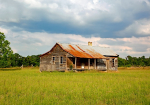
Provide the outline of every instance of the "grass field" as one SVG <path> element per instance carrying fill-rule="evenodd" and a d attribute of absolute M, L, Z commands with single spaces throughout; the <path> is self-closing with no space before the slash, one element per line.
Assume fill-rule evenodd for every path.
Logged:
<path fill-rule="evenodd" d="M 129 68 L 131 69 L 123 68 L 119 68 L 118 72 L 98 72 L 94 71 L 78 72 L 79 73 L 71 72 L 44 72 L 40 73 L 38 68 L 25 68 L 21 70 L 16 68 L 9 69 L 0 69 L 0 105 L 30 105 L 28 104 L 36 105 L 40 105 L 57 104 L 64 105 L 68 104 L 73 105 L 75 104 L 80 105 L 102 105 L 108 104 L 110 105 L 115 104 L 117 105 L 122 104 L 131 105 L 129 104 L 135 105 L 133 104 L 139 105 L 143 104 L 144 105 L 150 105 L 150 68 L 142 69 L 144 68 Z"/>

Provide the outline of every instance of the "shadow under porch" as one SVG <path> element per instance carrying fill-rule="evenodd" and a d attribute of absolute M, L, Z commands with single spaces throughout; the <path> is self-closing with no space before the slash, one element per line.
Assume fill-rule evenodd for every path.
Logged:
<path fill-rule="evenodd" d="M 94 69 L 97 70 L 107 70 L 106 61 L 106 59 L 98 59 L 94 58 L 96 59 L 86 58 L 79 58 L 75 57 L 77 58 L 73 57 L 68 57 L 67 60 L 67 70 L 72 70 L 70 69 L 81 71 Z"/>

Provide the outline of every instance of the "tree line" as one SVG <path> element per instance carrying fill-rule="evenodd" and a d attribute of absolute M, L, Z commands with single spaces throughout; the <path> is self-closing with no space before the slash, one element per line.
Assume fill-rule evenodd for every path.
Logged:
<path fill-rule="evenodd" d="M 140 57 L 136 57 L 128 56 L 124 59 L 119 57 L 118 60 L 118 66 L 121 67 L 132 67 L 130 66 L 139 67 L 150 66 L 150 56 L 149 58 L 145 58 L 145 56 Z"/>
<path fill-rule="evenodd" d="M 0 57 L 0 68 L 4 68 L 15 67 L 21 67 L 21 66 L 25 67 L 30 66 L 35 66 L 33 67 L 38 66 L 39 66 L 40 60 L 39 56 L 41 55 L 35 55 L 24 57 L 20 55 L 17 53 L 14 54 L 10 54 L 9 56 L 3 55 L 5 56 Z"/>
<path fill-rule="evenodd" d="M 41 55 L 35 55 L 24 57 L 20 55 L 17 53 L 13 53 L 13 52 L 10 46 L 10 42 L 9 41 L 4 38 L 6 38 L 4 34 L 5 33 L 0 32 L 0 68 L 15 67 L 19 67 L 23 65 L 24 66 L 39 66 L 40 59 L 39 56 Z"/>
<path fill-rule="evenodd" d="M 5 33 L 0 32 L 0 68 L 15 67 L 19 67 L 23 65 L 24 66 L 39 66 L 40 62 L 40 58 L 39 56 L 41 55 L 35 55 L 24 57 L 20 55 L 17 53 L 13 53 L 12 49 L 11 51 L 10 43 L 9 41 L 4 38 L 6 38 L 4 34 Z M 145 56 L 139 57 L 137 57 L 127 56 L 125 59 L 118 57 L 118 66 L 121 67 L 127 67 L 136 66 L 136 67 L 140 66 L 144 67 L 142 66 L 150 66 L 150 56 L 149 58 L 145 58 Z"/>

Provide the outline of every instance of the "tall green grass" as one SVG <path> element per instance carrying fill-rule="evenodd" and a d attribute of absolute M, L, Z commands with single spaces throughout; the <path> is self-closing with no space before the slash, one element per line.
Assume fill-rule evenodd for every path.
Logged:
<path fill-rule="evenodd" d="M 57 104 L 64 105 L 68 104 L 72 105 L 76 104 L 83 105 L 87 104 L 97 105 L 95 104 L 102 105 L 109 104 L 109 105 L 127 104 L 127 105 L 131 104 L 148 105 L 150 104 L 150 69 L 144 69 L 132 70 L 123 69 L 116 72 L 102 72 L 92 71 L 73 73 L 75 72 L 44 72 L 40 73 L 38 68 L 28 68 L 20 69 L 16 68 L 11 70 L 7 69 L 0 69 L 0 105 L 26 105 L 30 104 L 35 105 Z"/>

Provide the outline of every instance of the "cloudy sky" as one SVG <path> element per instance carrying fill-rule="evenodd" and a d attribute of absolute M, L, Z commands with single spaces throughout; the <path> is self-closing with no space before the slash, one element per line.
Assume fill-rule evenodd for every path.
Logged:
<path fill-rule="evenodd" d="M 11 48 L 13 49 L 14 53 L 18 53 L 23 56 L 32 55 L 42 54 L 46 52 L 51 49 L 56 42 L 65 43 L 80 44 L 87 45 L 88 41 L 92 41 L 94 46 L 110 47 L 112 49 L 123 58 L 129 55 L 137 57 L 145 55 L 143 56 L 150 57 L 150 0 L 0 0 L 0 31 L 6 35 L 6 39 L 11 42 Z"/>

